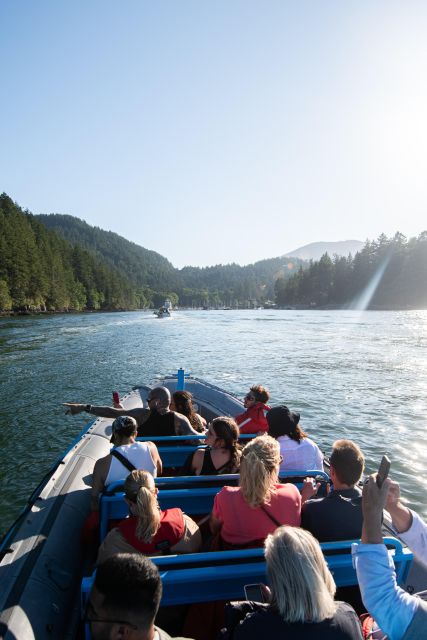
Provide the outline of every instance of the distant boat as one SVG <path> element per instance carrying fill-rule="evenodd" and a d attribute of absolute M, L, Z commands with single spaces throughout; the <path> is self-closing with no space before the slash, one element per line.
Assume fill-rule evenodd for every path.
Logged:
<path fill-rule="evenodd" d="M 171 316 L 172 306 L 170 299 L 166 299 L 163 305 L 156 311 L 154 313 L 158 318 L 169 317 Z"/>

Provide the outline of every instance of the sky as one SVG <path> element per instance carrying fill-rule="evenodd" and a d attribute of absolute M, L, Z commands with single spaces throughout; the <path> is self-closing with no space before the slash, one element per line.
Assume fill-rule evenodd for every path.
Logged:
<path fill-rule="evenodd" d="M 242 265 L 283 254 L 315 241 L 364 240 L 399 231 L 412 238 L 427 228 L 427 2 L 408 0 L 255 0 L 1 0 L 0 5 L 0 189 L 31 213 L 60 213 L 75 216 L 165 255 L 176 267 L 236 263 Z"/>

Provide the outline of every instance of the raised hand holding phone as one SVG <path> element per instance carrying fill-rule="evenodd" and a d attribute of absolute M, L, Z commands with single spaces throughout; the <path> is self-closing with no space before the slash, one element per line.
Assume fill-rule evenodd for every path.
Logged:
<path fill-rule="evenodd" d="M 388 476 L 390 469 L 391 463 L 388 457 L 385 454 L 382 458 L 377 474 L 376 481 L 378 488 L 381 488 L 385 480 Z"/>

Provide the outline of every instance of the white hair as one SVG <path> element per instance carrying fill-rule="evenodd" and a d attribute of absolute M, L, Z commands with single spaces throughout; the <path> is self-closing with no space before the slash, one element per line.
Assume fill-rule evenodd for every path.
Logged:
<path fill-rule="evenodd" d="M 269 579 L 273 596 L 273 604 L 286 622 L 309 622 L 316 623 L 333 616 L 337 606 L 334 600 L 336 585 L 326 563 L 318 541 L 307 531 L 298 527 L 280 526 L 274 533 L 269 535 L 265 542 L 265 554 Z"/>

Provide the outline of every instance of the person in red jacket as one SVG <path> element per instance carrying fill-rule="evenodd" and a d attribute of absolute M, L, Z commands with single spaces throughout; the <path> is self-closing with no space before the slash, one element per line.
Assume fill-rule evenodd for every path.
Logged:
<path fill-rule="evenodd" d="M 267 389 L 259 384 L 251 387 L 244 399 L 245 412 L 236 416 L 235 420 L 239 427 L 241 434 L 249 434 L 253 433 L 260 434 L 264 433 L 268 431 L 268 424 L 266 418 L 266 414 L 271 408 L 266 404 L 269 399 L 269 393 Z"/>

